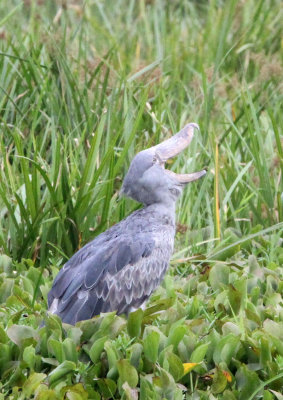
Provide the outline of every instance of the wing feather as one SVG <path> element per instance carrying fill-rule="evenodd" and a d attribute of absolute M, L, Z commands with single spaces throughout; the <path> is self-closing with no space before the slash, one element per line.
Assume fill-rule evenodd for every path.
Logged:
<path fill-rule="evenodd" d="M 160 252 L 159 246 L 153 234 L 140 233 L 134 237 L 127 235 L 115 236 L 110 239 L 98 241 L 99 247 L 94 241 L 86 246 L 86 254 L 81 250 L 70 259 L 59 273 L 48 296 L 49 308 L 62 318 L 63 322 L 74 324 L 78 321 L 90 318 L 102 312 L 115 311 L 119 314 L 130 311 L 131 307 L 139 307 L 150 295 L 160 283 L 167 269 L 172 249 L 170 244 L 165 252 Z"/>

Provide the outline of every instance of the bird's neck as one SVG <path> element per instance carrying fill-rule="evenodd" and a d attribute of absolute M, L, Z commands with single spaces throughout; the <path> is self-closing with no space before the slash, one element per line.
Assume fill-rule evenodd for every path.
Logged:
<path fill-rule="evenodd" d="M 160 203 L 156 203 L 149 205 L 143 208 L 151 212 L 155 213 L 160 216 L 169 217 L 172 224 L 175 226 L 175 202 L 173 202 L 169 204 Z"/>

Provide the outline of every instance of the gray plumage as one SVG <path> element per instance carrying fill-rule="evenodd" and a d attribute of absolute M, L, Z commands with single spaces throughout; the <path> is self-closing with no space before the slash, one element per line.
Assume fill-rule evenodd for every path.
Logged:
<path fill-rule="evenodd" d="M 196 124 L 188 124 L 184 129 L 170 139 L 156 146 L 138 153 L 132 162 L 123 184 L 122 191 L 125 195 L 143 203 L 144 207 L 135 212 L 97 237 L 77 252 L 62 268 L 55 279 L 51 290 L 48 295 L 48 301 L 49 311 L 60 316 L 63 322 L 73 324 L 81 320 L 89 319 L 102 312 L 117 311 L 118 314 L 127 313 L 141 307 L 151 294 L 161 283 L 168 267 L 170 258 L 173 251 L 175 230 L 175 203 L 181 192 L 183 185 L 204 175 L 205 171 L 196 173 L 179 175 L 165 169 L 164 164 L 167 159 L 180 153 L 191 141 Z"/>

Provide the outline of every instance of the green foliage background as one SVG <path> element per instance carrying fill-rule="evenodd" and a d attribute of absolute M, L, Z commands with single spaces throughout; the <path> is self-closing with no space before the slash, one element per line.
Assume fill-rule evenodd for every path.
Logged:
<path fill-rule="evenodd" d="M 3 0 L 0 4 L 0 246 L 0 399 L 167 399 L 282 400 L 283 375 L 282 230 L 283 201 L 282 100 L 282 9 L 280 0 L 144 1 L 77 1 Z M 188 122 L 197 122 L 201 129 L 188 150 L 171 162 L 170 169 L 180 172 L 194 171 L 207 166 L 209 172 L 204 179 L 188 186 L 178 204 L 176 245 L 171 268 L 163 284 L 152 297 L 145 312 L 137 311 L 127 319 L 110 314 L 72 327 L 62 324 L 55 316 L 48 316 L 45 327 L 38 329 L 46 309 L 46 296 L 56 274 L 65 261 L 81 246 L 138 207 L 133 201 L 119 198 L 121 183 L 135 152 L 164 140 Z M 197 363 L 189 373 L 187 363 Z"/>

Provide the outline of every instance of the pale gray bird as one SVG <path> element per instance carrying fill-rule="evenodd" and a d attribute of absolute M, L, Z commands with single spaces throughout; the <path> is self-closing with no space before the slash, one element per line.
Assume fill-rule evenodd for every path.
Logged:
<path fill-rule="evenodd" d="M 103 312 L 117 311 L 117 314 L 128 313 L 142 306 L 156 288 L 160 285 L 168 268 L 171 255 L 173 251 L 175 231 L 175 204 L 185 184 L 197 180 L 206 174 L 205 170 L 189 174 L 177 174 L 164 168 L 168 159 L 176 156 L 188 146 L 193 137 L 194 129 L 198 128 L 198 124 L 190 123 L 183 128 L 180 132 L 158 145 L 142 151 L 135 156 L 131 164 L 122 186 L 122 193 L 143 204 L 144 207 L 134 212 L 126 218 L 101 234 L 74 254 L 59 272 L 48 295 L 49 311 L 58 315 L 64 323 L 74 324 L 79 321 L 89 319 Z"/>

